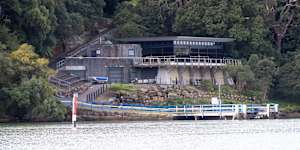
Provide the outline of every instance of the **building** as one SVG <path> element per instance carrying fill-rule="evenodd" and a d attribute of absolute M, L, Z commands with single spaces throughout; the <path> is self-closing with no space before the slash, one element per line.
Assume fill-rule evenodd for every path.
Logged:
<path fill-rule="evenodd" d="M 100 38 L 79 51 L 77 51 L 62 61 L 58 63 L 58 68 L 62 71 L 79 76 L 83 79 L 88 79 L 92 77 L 107 77 L 110 83 L 118 82 L 123 83 L 137 82 L 142 83 L 171 84 L 178 84 L 182 85 L 193 84 L 197 84 L 203 80 L 210 80 L 217 84 L 224 84 L 226 81 L 226 75 L 223 71 L 223 67 L 228 64 L 235 65 L 239 65 L 241 61 L 228 58 L 228 54 L 227 47 L 231 45 L 235 39 L 227 38 L 191 37 L 184 36 L 176 36 L 172 37 L 143 37 L 118 39 L 113 43 Z"/>

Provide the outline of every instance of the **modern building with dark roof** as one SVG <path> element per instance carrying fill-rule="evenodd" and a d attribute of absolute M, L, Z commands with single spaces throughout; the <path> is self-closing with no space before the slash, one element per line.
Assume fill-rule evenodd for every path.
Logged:
<path fill-rule="evenodd" d="M 169 37 L 147 37 L 129 38 L 119 39 L 120 42 L 125 43 L 136 44 L 140 44 L 143 49 L 143 57 L 148 56 L 165 56 L 176 55 L 177 57 L 202 56 L 208 56 L 212 58 L 222 58 L 226 57 L 225 48 L 224 48 L 227 43 L 231 43 L 235 40 L 231 38 L 220 38 L 200 37 L 178 36 L 173 36 Z"/>
<path fill-rule="evenodd" d="M 239 65 L 241 61 L 229 58 L 227 49 L 235 40 L 231 38 L 192 37 L 186 36 L 172 36 L 168 37 L 143 37 L 116 39 L 114 44 L 100 37 L 100 38 L 68 56 L 62 61 L 58 63 L 58 69 L 73 74 L 77 75 L 84 79 L 88 79 L 92 77 L 104 77 L 108 79 L 108 82 L 115 83 L 113 82 L 129 83 L 133 82 L 144 83 L 169 84 L 178 84 L 182 85 L 189 84 L 197 84 L 203 80 L 210 80 L 217 84 L 224 84 L 226 78 L 222 68 L 226 65 Z"/>

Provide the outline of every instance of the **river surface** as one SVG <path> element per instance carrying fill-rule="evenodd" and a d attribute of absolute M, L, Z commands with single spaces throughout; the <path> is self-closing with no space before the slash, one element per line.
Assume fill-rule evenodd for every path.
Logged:
<path fill-rule="evenodd" d="M 292 120 L 260 120 L 238 121 L 226 120 L 228 121 L 169 121 L 147 122 L 91 122 L 79 123 L 77 130 L 73 130 L 70 123 L 50 123 L 28 124 L 0 124 L 0 149 L 7 150 L 54 150 L 58 149 L 67 150 L 142 150 L 219 150 L 300 150 L 300 119 Z"/>

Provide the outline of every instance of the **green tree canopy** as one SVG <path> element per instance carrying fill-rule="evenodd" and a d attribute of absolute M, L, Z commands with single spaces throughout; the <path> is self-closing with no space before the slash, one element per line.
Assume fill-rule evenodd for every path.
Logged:
<path fill-rule="evenodd" d="M 27 44 L 22 44 L 18 49 L 10 53 L 0 52 L 0 70 L 1 68 L 0 77 L 0 117 L 4 115 L 22 121 L 28 120 L 33 121 L 56 121 L 65 119 L 66 110 L 62 104 L 55 99 L 54 94 L 54 88 L 49 85 L 48 80 L 49 75 L 52 71 L 48 67 L 48 60 L 40 57 L 34 53 L 33 47 Z"/>

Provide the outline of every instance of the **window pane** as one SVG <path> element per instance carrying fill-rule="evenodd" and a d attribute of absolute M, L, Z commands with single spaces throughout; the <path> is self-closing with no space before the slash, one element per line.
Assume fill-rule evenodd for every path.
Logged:
<path fill-rule="evenodd" d="M 135 52 L 134 49 L 128 49 L 128 56 L 130 57 L 135 56 Z"/>

